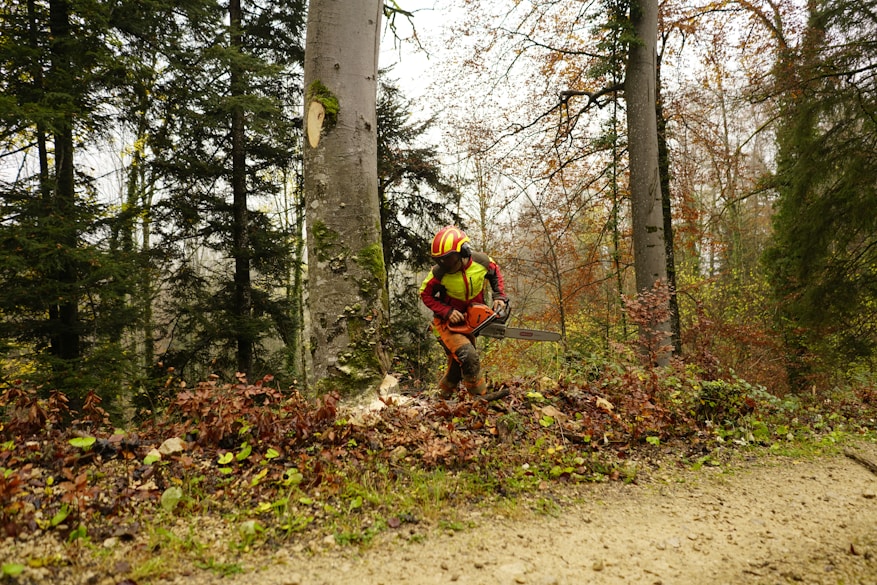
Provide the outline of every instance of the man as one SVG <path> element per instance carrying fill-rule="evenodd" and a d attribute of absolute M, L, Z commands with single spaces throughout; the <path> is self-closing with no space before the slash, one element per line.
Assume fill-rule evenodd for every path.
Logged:
<path fill-rule="evenodd" d="M 462 324 L 465 320 L 465 313 L 470 306 L 477 303 L 485 304 L 484 286 L 486 281 L 491 286 L 493 311 L 499 312 L 508 302 L 504 289 L 503 278 L 498 265 L 487 254 L 471 250 L 469 237 L 456 226 L 447 226 L 438 231 L 432 242 L 431 255 L 437 262 L 421 285 L 420 294 L 423 303 L 434 313 L 433 330 L 448 356 L 448 369 L 439 383 L 441 398 L 450 398 L 461 382 L 469 393 L 476 397 L 487 398 L 487 385 L 482 374 L 474 336 L 457 333 L 450 330 L 448 325 Z"/>

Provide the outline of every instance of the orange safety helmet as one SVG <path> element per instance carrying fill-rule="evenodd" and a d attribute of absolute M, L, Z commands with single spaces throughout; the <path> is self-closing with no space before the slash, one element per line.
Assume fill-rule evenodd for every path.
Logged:
<path fill-rule="evenodd" d="M 454 226 L 445 226 L 437 232 L 432 242 L 431 251 L 431 257 L 438 259 L 453 253 L 459 253 L 463 256 L 470 256 L 469 237 L 460 229 Z"/>

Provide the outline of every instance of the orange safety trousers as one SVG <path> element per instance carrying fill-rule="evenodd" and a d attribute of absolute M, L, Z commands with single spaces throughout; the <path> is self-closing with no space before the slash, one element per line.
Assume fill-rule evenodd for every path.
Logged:
<path fill-rule="evenodd" d="M 461 382 L 469 393 L 475 395 L 484 395 L 487 389 L 485 380 L 481 373 L 480 359 L 476 349 L 474 336 L 466 335 L 454 332 L 449 329 L 447 321 L 437 317 L 433 321 L 433 330 L 448 357 L 448 363 L 446 371 L 439 383 L 441 393 L 443 397 L 449 397 L 458 387 Z"/>

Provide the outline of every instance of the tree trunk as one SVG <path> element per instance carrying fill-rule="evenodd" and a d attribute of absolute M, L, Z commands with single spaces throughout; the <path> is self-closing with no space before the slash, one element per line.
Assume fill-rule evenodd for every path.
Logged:
<path fill-rule="evenodd" d="M 155 286 L 152 264 L 147 260 L 143 265 L 143 269 L 140 279 L 140 294 L 143 311 L 142 324 L 143 356 L 144 371 L 151 372 L 155 365 L 155 343 L 153 301 Z M 144 194 L 144 212 L 142 222 L 142 234 L 141 253 L 148 259 L 151 248 L 152 198 L 152 185 L 150 184 Z"/>
<path fill-rule="evenodd" d="M 661 187 L 658 159 L 658 141 L 656 107 L 656 57 L 658 0 L 633 0 L 631 4 L 631 19 L 638 41 L 630 44 L 625 83 L 630 167 L 630 179 L 634 248 L 634 261 L 637 293 L 652 291 L 657 283 L 667 284 L 667 269 Z M 669 320 L 664 314 L 670 313 L 666 310 L 655 310 L 656 319 L 650 326 L 657 331 L 669 331 Z M 665 362 L 667 356 L 658 356 L 659 363 Z"/>
<path fill-rule="evenodd" d="M 252 307 L 252 293 L 251 288 L 249 230 L 246 166 L 245 125 L 244 110 L 239 101 L 245 92 L 244 74 L 238 60 L 233 60 L 231 65 L 230 84 L 232 100 L 238 98 L 232 109 L 231 138 L 232 146 L 233 232 L 233 254 L 235 263 L 234 288 L 235 333 L 237 349 L 237 370 L 243 373 L 252 373 L 253 348 L 254 342 L 251 319 Z M 232 50 L 238 53 L 242 53 L 242 16 L 240 0 L 230 0 L 229 6 L 230 26 L 230 43 Z"/>
<path fill-rule="evenodd" d="M 681 328 L 677 292 L 674 243 L 672 217 L 672 209 L 670 191 L 670 165 L 666 131 L 666 120 L 664 116 L 661 79 L 661 62 L 658 56 L 656 71 L 656 118 L 658 133 L 658 148 L 660 180 L 662 197 L 662 209 L 664 232 L 664 241 L 667 271 L 667 282 L 670 294 L 669 302 L 671 341 L 674 353 L 680 356 L 682 352 Z"/>
<path fill-rule="evenodd" d="M 308 281 L 313 375 L 320 391 L 338 390 L 345 394 L 358 393 L 378 382 L 389 365 L 383 351 L 382 335 L 387 311 L 386 274 L 381 243 L 377 167 L 376 90 L 381 0 L 311 0 L 309 4 L 305 61 L 305 120 L 307 140 L 304 149 L 305 195 L 307 204 Z"/>
<path fill-rule="evenodd" d="M 78 237 L 76 225 L 76 204 L 74 167 L 73 114 L 68 111 L 60 114 L 54 122 L 55 186 L 49 212 L 49 222 L 58 226 L 56 246 L 58 250 L 59 260 L 53 278 L 57 283 L 59 298 L 54 301 L 48 311 L 52 324 L 51 351 L 57 357 L 69 363 L 60 366 L 66 369 L 80 357 L 79 295 L 75 259 Z M 68 3 L 62 0 L 53 0 L 50 4 L 50 30 L 53 38 L 51 49 L 52 58 L 50 90 L 72 99 L 73 92 L 69 54 L 70 28 Z"/>
<path fill-rule="evenodd" d="M 290 304 L 293 321 L 294 340 L 293 345 L 289 350 L 291 370 L 297 375 L 306 377 L 307 363 L 306 345 L 304 341 L 305 307 L 304 281 L 305 255 L 304 243 L 305 229 L 305 203 L 300 180 L 296 185 L 295 202 L 295 225 L 294 230 L 296 242 L 294 248 L 292 284 L 289 293 Z"/>
<path fill-rule="evenodd" d="M 620 203 L 621 199 L 619 195 L 619 159 L 620 151 L 618 129 L 619 120 L 618 111 L 618 101 L 614 99 L 612 118 L 612 145 L 611 192 L 612 200 L 611 217 L 612 243 L 612 257 L 617 297 L 616 295 L 614 303 L 607 309 L 605 346 L 608 351 L 611 341 L 611 311 L 617 308 L 624 294 L 624 279 L 621 256 Z M 621 311 L 620 319 L 623 338 L 627 339 L 628 332 L 627 317 L 625 313 Z"/>
<path fill-rule="evenodd" d="M 36 123 L 36 137 L 38 149 L 40 197 L 45 201 L 51 196 L 51 183 L 49 166 L 46 123 L 39 118 Z M 28 20 L 28 32 L 30 47 L 35 53 L 39 50 L 38 34 L 39 26 L 37 20 L 35 0 L 29 0 L 27 4 Z M 33 83 L 34 89 L 33 102 L 38 103 L 42 100 L 44 88 L 43 72 L 39 60 L 35 59 L 32 66 Z"/>

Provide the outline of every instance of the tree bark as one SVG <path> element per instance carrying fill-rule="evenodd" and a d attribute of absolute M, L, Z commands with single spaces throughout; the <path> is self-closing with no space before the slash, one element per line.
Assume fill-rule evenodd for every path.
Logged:
<path fill-rule="evenodd" d="M 233 220 L 233 254 L 235 263 L 234 284 L 236 353 L 238 371 L 244 373 L 252 373 L 254 336 L 252 330 L 252 297 L 250 267 L 249 225 L 246 168 L 245 117 L 243 108 L 239 101 L 233 106 L 231 125 L 232 160 Z M 230 44 L 233 50 L 242 53 L 242 13 L 240 0 L 230 0 L 229 5 L 230 27 Z M 230 86 L 232 99 L 241 98 L 245 92 L 244 73 L 238 63 L 233 60 L 230 73 Z"/>
<path fill-rule="evenodd" d="M 382 333 L 388 308 L 385 290 L 386 273 L 381 242 L 377 168 L 377 136 L 376 105 L 379 34 L 382 0 L 309 0 L 305 62 L 305 123 L 307 135 L 304 154 L 305 194 L 307 206 L 308 276 L 312 373 L 320 391 L 336 390 L 352 395 L 378 383 L 389 365 L 383 351 Z"/>
<path fill-rule="evenodd" d="M 670 170 L 669 151 L 667 143 L 666 124 L 663 107 L 661 76 L 661 61 L 658 55 L 656 71 L 656 118 L 658 133 L 658 146 L 659 168 L 662 199 L 662 209 L 664 232 L 664 242 L 666 258 L 667 282 L 670 292 L 669 302 L 671 339 L 674 353 L 678 356 L 682 354 L 681 328 L 677 292 L 674 242 L 672 216 L 672 206 L 670 192 Z"/>
<path fill-rule="evenodd" d="M 667 265 L 664 235 L 664 224 L 658 154 L 658 139 L 656 107 L 657 0 L 633 0 L 631 4 L 631 20 L 637 39 L 630 45 L 625 82 L 630 168 L 630 183 L 634 246 L 634 261 L 637 293 L 652 291 L 656 284 L 667 284 Z M 670 310 L 655 310 L 656 320 L 650 326 L 657 331 L 669 331 L 669 320 L 662 315 Z M 659 363 L 665 362 L 667 356 L 659 356 Z"/>
<path fill-rule="evenodd" d="M 74 166 L 73 113 L 68 111 L 60 114 L 54 122 L 54 155 L 55 185 L 49 212 L 49 221 L 59 226 L 56 243 L 59 255 L 58 267 L 53 276 L 60 294 L 49 310 L 49 316 L 52 323 L 51 352 L 57 357 L 68 362 L 63 368 L 67 367 L 81 356 L 80 338 L 79 297 L 75 256 L 79 236 L 76 226 L 76 200 Z M 50 81 L 48 90 L 73 100 L 74 91 L 69 50 L 70 39 L 69 4 L 63 0 L 53 0 L 50 4 L 50 29 L 52 36 Z"/>

